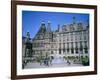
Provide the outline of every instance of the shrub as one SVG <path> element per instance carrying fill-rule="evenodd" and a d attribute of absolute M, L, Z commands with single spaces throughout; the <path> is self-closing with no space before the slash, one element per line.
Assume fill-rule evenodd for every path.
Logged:
<path fill-rule="evenodd" d="M 82 64 L 85 66 L 88 66 L 89 64 L 89 57 L 84 57 L 80 60 L 82 60 Z"/>

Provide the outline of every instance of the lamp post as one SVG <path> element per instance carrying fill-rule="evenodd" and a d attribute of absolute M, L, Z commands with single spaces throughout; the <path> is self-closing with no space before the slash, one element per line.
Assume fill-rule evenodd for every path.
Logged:
<path fill-rule="evenodd" d="M 79 61 L 81 61 L 81 54 L 83 54 L 83 47 L 81 43 L 80 44 L 80 48 L 79 57 Z"/>

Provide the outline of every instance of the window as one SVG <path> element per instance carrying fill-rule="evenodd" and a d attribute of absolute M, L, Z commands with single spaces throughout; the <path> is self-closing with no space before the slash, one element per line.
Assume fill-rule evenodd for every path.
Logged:
<path fill-rule="evenodd" d="M 75 36 L 75 40 L 77 40 L 77 36 Z"/>
<path fill-rule="evenodd" d="M 69 52 L 69 48 L 67 48 L 67 52 Z"/>
<path fill-rule="evenodd" d="M 82 40 L 82 36 L 80 34 L 80 40 Z"/>
<path fill-rule="evenodd" d="M 71 36 L 71 41 L 73 41 L 73 36 Z"/>
<path fill-rule="evenodd" d="M 61 49 L 59 47 L 59 54 L 61 54 Z"/>
<path fill-rule="evenodd" d="M 85 53 L 88 53 L 88 48 L 83 49 L 85 50 Z"/>
<path fill-rule="evenodd" d="M 54 54 L 52 50 L 51 53 L 52 54 Z"/>
<path fill-rule="evenodd" d="M 84 40 L 86 40 L 86 36 L 84 36 Z"/>
<path fill-rule="evenodd" d="M 85 48 L 87 48 L 87 41 L 84 42 Z"/>
<path fill-rule="evenodd" d="M 61 39 L 59 39 L 59 42 L 61 42 Z"/>
<path fill-rule="evenodd" d="M 69 38 L 67 38 L 67 41 L 69 41 Z"/>
<path fill-rule="evenodd" d="M 74 49 L 72 47 L 71 51 L 72 55 L 74 53 Z"/>
<path fill-rule="evenodd" d="M 69 48 L 69 43 L 67 43 L 67 48 Z"/>
<path fill-rule="evenodd" d="M 77 55 L 78 53 L 78 48 L 75 49 L 76 53 Z"/>
<path fill-rule="evenodd" d="M 63 52 L 65 52 L 65 43 L 63 43 Z"/>
<path fill-rule="evenodd" d="M 73 42 L 71 42 L 71 46 L 73 49 Z"/>
<path fill-rule="evenodd" d="M 51 48 L 53 48 L 53 44 L 52 43 Z"/>
<path fill-rule="evenodd" d="M 83 56 L 81 56 L 81 59 L 83 59 Z"/>

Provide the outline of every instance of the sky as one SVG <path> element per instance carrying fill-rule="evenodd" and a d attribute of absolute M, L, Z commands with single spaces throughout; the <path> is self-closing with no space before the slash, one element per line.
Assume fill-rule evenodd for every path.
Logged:
<path fill-rule="evenodd" d="M 39 29 L 41 25 L 41 22 L 44 21 L 46 25 L 46 27 L 49 20 L 51 23 L 51 27 L 52 31 L 53 31 L 57 30 L 58 26 L 59 23 L 60 25 L 67 24 L 71 24 L 73 21 L 73 17 L 77 18 L 76 19 L 76 22 L 82 22 L 84 24 L 88 24 L 89 22 L 89 14 L 75 13 L 70 13 L 56 12 L 45 12 L 41 11 L 43 12 L 39 11 L 22 11 L 22 36 L 24 36 L 25 37 L 27 32 L 31 33 L 30 34 L 30 37 L 33 38 L 35 36 Z"/>

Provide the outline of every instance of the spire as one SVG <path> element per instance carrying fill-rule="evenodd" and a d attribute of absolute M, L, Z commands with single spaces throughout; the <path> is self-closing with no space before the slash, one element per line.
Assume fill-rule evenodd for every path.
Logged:
<path fill-rule="evenodd" d="M 87 20 L 86 27 L 88 30 L 89 26 L 89 20 Z"/>
<path fill-rule="evenodd" d="M 48 21 L 47 30 L 47 32 L 51 32 L 51 23 L 52 22 Z"/>
<path fill-rule="evenodd" d="M 62 32 L 62 28 L 59 24 L 59 32 Z"/>
<path fill-rule="evenodd" d="M 45 28 L 45 22 L 43 20 L 41 23 L 41 27 L 44 28 Z"/>
<path fill-rule="evenodd" d="M 28 31 L 26 35 L 28 39 L 29 37 L 30 39 L 30 33 Z"/>
<path fill-rule="evenodd" d="M 77 23 L 76 22 L 76 18 L 77 17 L 73 16 L 73 24 Z"/>
<path fill-rule="evenodd" d="M 45 22 L 43 21 L 42 20 L 40 28 L 38 32 L 39 33 L 44 33 L 46 30 Z"/>
<path fill-rule="evenodd" d="M 26 34 L 26 42 L 30 42 L 30 33 L 28 31 Z"/>
<path fill-rule="evenodd" d="M 60 24 L 58 24 L 58 32 L 60 29 Z"/>
<path fill-rule="evenodd" d="M 46 30 L 45 21 L 42 21 L 41 24 L 41 30 L 43 30 L 43 32 Z"/>

